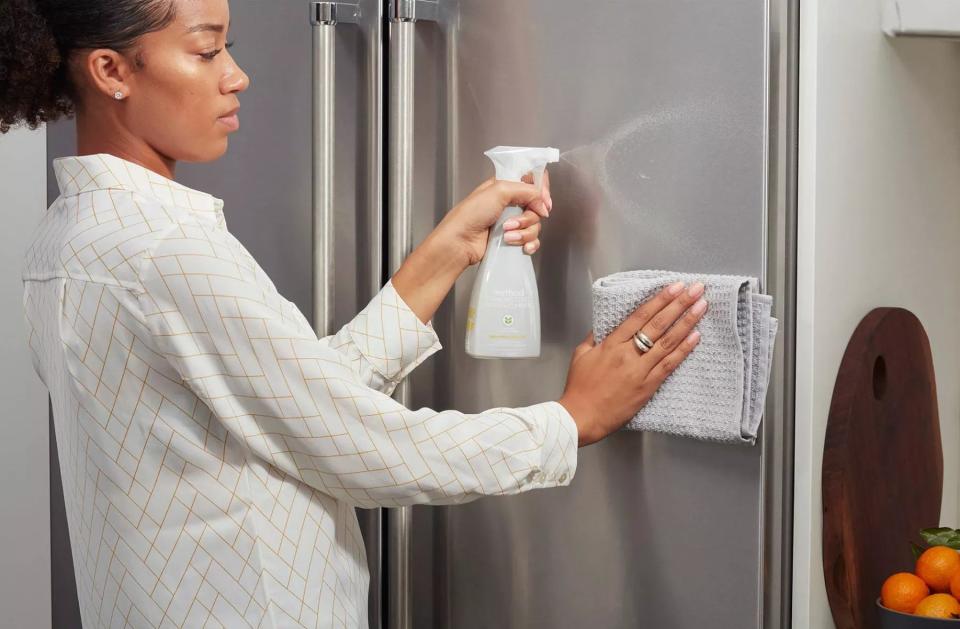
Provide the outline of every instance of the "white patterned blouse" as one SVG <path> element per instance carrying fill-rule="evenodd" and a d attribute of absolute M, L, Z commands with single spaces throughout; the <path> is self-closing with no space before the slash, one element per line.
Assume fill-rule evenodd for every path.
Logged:
<path fill-rule="evenodd" d="M 461 503 L 483 496 L 568 484 L 576 470 L 577 432 L 571 416 L 554 401 L 521 408 L 495 408 L 478 414 L 406 408 L 389 396 L 400 380 L 441 346 L 431 325 L 421 323 L 388 282 L 364 310 L 335 334 L 321 339 L 295 305 L 286 300 L 240 242 L 227 230 L 220 200 L 113 155 L 102 153 L 53 160 L 61 195 L 44 214 L 27 249 L 22 270 L 25 312 L 34 367 L 50 392 L 82 618 L 85 627 L 367 627 L 368 568 L 354 507 Z"/>

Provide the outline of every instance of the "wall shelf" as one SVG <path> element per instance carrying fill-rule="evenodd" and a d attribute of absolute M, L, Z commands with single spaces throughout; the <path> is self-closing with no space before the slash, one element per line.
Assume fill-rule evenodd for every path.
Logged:
<path fill-rule="evenodd" d="M 954 38 L 960 38 L 960 0 L 881 0 L 882 6 L 881 25 L 884 32 L 889 36 L 908 36 Z"/>

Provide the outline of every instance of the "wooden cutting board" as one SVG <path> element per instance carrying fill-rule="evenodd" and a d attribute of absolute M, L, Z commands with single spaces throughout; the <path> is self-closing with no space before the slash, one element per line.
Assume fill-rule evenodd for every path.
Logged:
<path fill-rule="evenodd" d="M 919 542 L 919 529 L 938 526 L 944 473 L 933 362 L 927 336 L 918 318 L 909 311 L 901 308 L 876 308 L 861 321 L 848 344 L 835 383 L 826 432 L 822 467 L 823 531 L 822 543 L 824 578 L 834 621 L 838 629 L 872 629 L 880 625 L 875 606 L 883 581 L 893 572 L 913 571 L 914 559 L 909 542 Z"/>

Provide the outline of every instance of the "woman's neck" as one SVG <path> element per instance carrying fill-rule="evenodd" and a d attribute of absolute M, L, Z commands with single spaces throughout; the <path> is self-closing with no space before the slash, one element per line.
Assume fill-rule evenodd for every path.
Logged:
<path fill-rule="evenodd" d="M 173 181 L 176 161 L 161 154 L 142 139 L 131 135 L 119 125 L 111 124 L 104 124 L 105 121 L 78 112 L 76 117 L 77 155 L 89 155 L 99 153 L 107 153 L 140 165 Z"/>

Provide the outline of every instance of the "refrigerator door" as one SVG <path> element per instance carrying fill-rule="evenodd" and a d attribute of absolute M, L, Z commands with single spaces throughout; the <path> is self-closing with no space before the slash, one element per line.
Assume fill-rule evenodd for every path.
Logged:
<path fill-rule="evenodd" d="M 452 205 L 494 172 L 482 152 L 495 145 L 558 146 L 562 163 L 550 166 L 554 209 L 542 232 L 542 248 L 534 257 L 541 299 L 542 353 L 538 359 L 482 361 L 464 354 L 464 325 L 475 269 L 467 272 L 434 320 L 445 349 L 409 376 L 413 405 L 476 412 L 496 406 L 523 406 L 561 396 L 571 352 L 591 327 L 591 281 L 609 273 L 633 268 L 764 276 L 766 219 L 767 3 L 763 0 L 698 1 L 654 0 L 443 0 L 440 22 L 416 28 L 414 242 L 420 242 Z M 455 507 L 414 507 L 412 518 L 413 627 L 489 628 L 645 627 L 746 629 L 759 626 L 761 613 L 762 489 L 761 448 L 710 444 L 659 435 L 622 432 L 579 451 L 578 471 L 570 486 L 509 497 L 490 497 Z"/>

